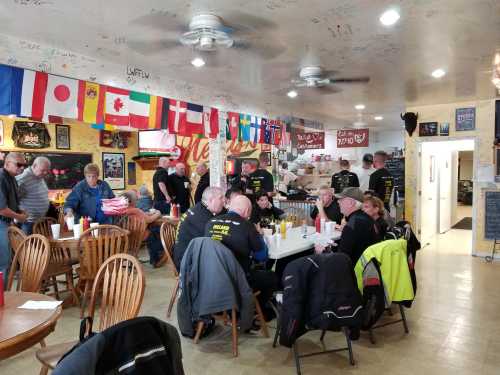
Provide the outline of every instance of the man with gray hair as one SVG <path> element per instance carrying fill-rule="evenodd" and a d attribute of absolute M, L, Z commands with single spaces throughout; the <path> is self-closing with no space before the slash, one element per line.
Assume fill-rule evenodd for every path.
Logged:
<path fill-rule="evenodd" d="M 190 241 L 194 238 L 203 236 L 205 231 L 205 226 L 209 220 L 223 211 L 224 205 L 224 194 L 222 189 L 218 187 L 207 187 L 202 194 L 202 200 L 186 211 L 181 217 L 178 226 L 178 231 L 173 251 L 174 255 L 174 265 L 179 269 L 184 254 Z"/>
<path fill-rule="evenodd" d="M 18 188 L 15 176 L 21 174 L 26 165 L 25 157 L 21 153 L 15 152 L 11 152 L 5 157 L 4 167 L 0 169 L 0 272 L 3 272 L 4 289 L 7 285 L 8 272 L 10 261 L 10 254 L 11 254 L 7 232 L 9 225 L 15 220 L 22 223 L 26 220 L 27 216 L 19 207 Z"/>
<path fill-rule="evenodd" d="M 170 204 L 172 200 L 168 192 L 167 186 L 168 184 L 168 171 L 167 171 L 169 160 L 165 157 L 160 157 L 159 159 L 158 166 L 153 176 L 153 207 L 158 210 L 165 215 L 169 214 L 170 210 Z"/>
<path fill-rule="evenodd" d="M 183 213 L 190 207 L 190 203 L 191 185 L 190 180 L 186 176 L 186 167 L 184 163 L 178 162 L 175 167 L 175 173 L 168 176 L 168 181 L 167 188 L 172 201 L 180 206 L 180 212 Z"/>
<path fill-rule="evenodd" d="M 30 167 L 26 168 L 21 175 L 16 176 L 18 187 L 19 204 L 20 208 L 28 214 L 28 218 L 22 225 L 22 230 L 28 235 L 32 234 L 33 225 L 39 219 L 46 216 L 49 206 L 48 189 L 45 178 L 49 173 L 51 164 L 50 160 L 46 157 L 40 156 L 35 159 Z"/>
<path fill-rule="evenodd" d="M 200 162 L 196 167 L 196 172 L 200 177 L 194 196 L 194 203 L 198 203 L 202 199 L 202 195 L 205 189 L 209 186 L 210 186 L 210 173 L 206 163 L 204 162 Z"/>

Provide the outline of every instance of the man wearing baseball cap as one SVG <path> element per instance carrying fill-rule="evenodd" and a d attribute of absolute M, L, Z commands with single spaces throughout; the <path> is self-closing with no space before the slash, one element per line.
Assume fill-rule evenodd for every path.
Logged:
<path fill-rule="evenodd" d="M 345 188 L 340 194 L 335 194 L 339 204 L 341 212 L 345 216 L 346 222 L 341 235 L 338 246 L 338 251 L 347 254 L 351 259 L 354 268 L 359 258 L 366 248 L 377 242 L 377 237 L 375 232 L 373 219 L 362 210 L 363 198 L 363 193 L 359 188 L 353 187 Z"/>
<path fill-rule="evenodd" d="M 360 189 L 363 193 L 369 189 L 369 182 L 371 174 L 376 170 L 373 167 L 373 154 L 368 153 L 363 156 L 362 161 L 362 166 L 356 170 L 358 176 Z"/>

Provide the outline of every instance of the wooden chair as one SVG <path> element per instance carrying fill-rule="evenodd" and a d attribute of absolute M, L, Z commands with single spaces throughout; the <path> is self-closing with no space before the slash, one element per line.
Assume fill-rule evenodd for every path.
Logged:
<path fill-rule="evenodd" d="M 146 232 L 147 226 L 146 221 L 135 217 L 125 216 L 120 220 L 119 225 L 120 227 L 129 231 L 129 253 L 137 258 Z"/>
<path fill-rule="evenodd" d="M 84 284 L 81 302 L 81 317 L 83 317 L 87 295 L 101 265 L 110 257 L 116 254 L 123 253 L 127 253 L 129 249 L 128 235 L 128 231 L 116 226 L 110 225 L 100 225 L 96 227 L 88 229 L 81 234 L 78 245 L 80 260 L 80 270 L 79 268 L 80 283 Z"/>
<path fill-rule="evenodd" d="M 36 221 L 33 227 L 33 234 L 40 234 L 48 238 L 52 238 L 52 233 L 51 226 L 52 224 L 56 224 L 58 223 L 56 219 L 49 217 L 43 217 Z"/>
<path fill-rule="evenodd" d="M 107 259 L 100 267 L 93 284 L 89 308 L 89 315 L 92 322 L 94 319 L 96 302 L 98 297 L 102 297 L 99 314 L 99 323 L 98 330 L 101 331 L 114 325 L 122 321 L 134 318 L 138 316 L 143 300 L 146 283 L 144 273 L 140 262 L 134 257 L 128 254 L 116 254 Z M 36 357 L 42 364 L 42 368 L 39 374 L 47 374 L 49 369 L 54 369 L 60 358 L 77 343 L 75 341 L 51 346 L 37 350 Z M 92 325 L 87 330 L 92 331 Z"/>
<path fill-rule="evenodd" d="M 44 236 L 35 234 L 25 238 L 19 245 L 14 257 L 8 279 L 7 290 L 11 290 L 13 282 L 14 276 L 19 269 L 18 290 L 25 292 L 39 293 L 45 276 L 49 261 L 50 255 L 50 243 Z"/>
<path fill-rule="evenodd" d="M 173 261 L 173 247 L 176 238 L 177 226 L 166 222 L 161 225 L 160 231 L 160 235 L 162 244 L 164 250 L 167 255 L 169 263 L 171 263 L 176 281 L 175 286 L 172 293 L 167 311 L 167 318 L 170 319 L 172 310 L 176 299 L 179 287 L 179 274 L 174 262 Z"/>
<path fill-rule="evenodd" d="M 14 254 L 17 252 L 17 249 L 21 242 L 27 237 L 25 233 L 15 225 L 11 225 L 10 227 L 9 225 L 7 232 L 10 245 Z"/>
<path fill-rule="evenodd" d="M 70 292 L 75 304 L 79 304 L 79 298 L 73 282 L 73 266 L 75 263 L 71 256 L 70 250 L 62 244 L 60 245 L 56 243 L 52 242 L 51 249 L 50 259 L 45 278 L 47 286 L 53 285 L 55 296 L 59 301 L 60 297 L 57 276 L 64 275 L 65 277 L 66 290 L 62 291 Z"/>

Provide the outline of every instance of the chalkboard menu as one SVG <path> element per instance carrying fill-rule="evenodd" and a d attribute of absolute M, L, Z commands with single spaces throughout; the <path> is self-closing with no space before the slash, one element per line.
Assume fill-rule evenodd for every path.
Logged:
<path fill-rule="evenodd" d="M 485 239 L 500 239 L 500 192 L 485 192 Z"/>
<path fill-rule="evenodd" d="M 398 191 L 400 199 L 404 197 L 405 187 L 405 158 L 391 158 L 386 161 L 386 168 L 391 174 L 394 178 L 395 186 L 395 190 Z"/>
<path fill-rule="evenodd" d="M 51 167 L 50 172 L 46 178 L 46 181 L 49 189 L 72 189 L 75 184 L 84 179 L 83 168 L 84 170 L 85 165 L 92 162 L 92 154 L 84 153 L 62 153 L 40 152 L 23 152 L 24 155 L 28 164 L 31 165 L 34 159 L 39 156 L 46 156 L 51 162 Z"/>

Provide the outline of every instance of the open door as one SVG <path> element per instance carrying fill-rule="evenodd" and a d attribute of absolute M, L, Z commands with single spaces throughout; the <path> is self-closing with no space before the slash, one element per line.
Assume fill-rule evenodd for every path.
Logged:
<path fill-rule="evenodd" d="M 438 200 L 438 161 L 435 153 L 427 144 L 423 144 L 421 155 L 421 189 L 420 193 L 421 199 L 420 222 L 420 239 L 423 245 L 427 243 L 437 234 Z"/>
<path fill-rule="evenodd" d="M 452 180 L 453 175 L 452 170 L 452 152 L 448 150 L 442 150 L 439 155 L 439 233 L 444 233 L 451 229 L 452 207 L 452 187 L 454 182 Z"/>

